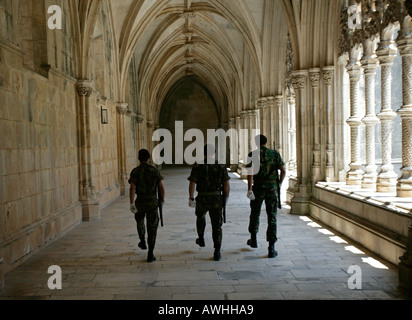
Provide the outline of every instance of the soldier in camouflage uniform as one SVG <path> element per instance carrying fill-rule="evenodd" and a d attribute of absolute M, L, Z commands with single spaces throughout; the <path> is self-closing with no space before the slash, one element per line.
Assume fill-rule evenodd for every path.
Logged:
<path fill-rule="evenodd" d="M 213 146 L 209 145 L 205 147 L 205 162 L 202 164 L 196 164 L 192 169 L 190 177 L 187 179 L 190 181 L 189 188 L 189 206 L 196 209 L 196 222 L 197 232 L 199 237 L 195 242 L 201 247 L 205 247 L 204 235 L 206 224 L 206 213 L 209 212 L 212 226 L 212 235 L 215 249 L 214 256 L 215 261 L 221 260 L 222 229 L 223 219 L 222 212 L 223 206 L 223 202 L 229 198 L 230 188 L 229 182 L 230 178 L 225 167 L 215 162 L 215 151 Z M 195 186 L 198 193 L 196 200 L 194 198 Z M 226 196 L 224 201 L 222 197 L 222 191 L 224 191 Z"/>
<path fill-rule="evenodd" d="M 155 247 L 159 218 L 158 212 L 159 200 L 163 203 L 164 202 L 165 192 L 163 182 L 162 183 L 163 178 L 158 170 L 149 164 L 150 154 L 147 150 L 143 149 L 139 151 L 139 157 L 140 165 L 131 172 L 129 181 L 130 187 L 130 211 L 134 214 L 137 225 L 137 229 L 140 240 L 139 247 L 143 250 L 147 249 L 145 238 L 145 225 L 144 220 L 146 216 L 147 224 L 148 243 L 149 249 L 147 258 L 147 262 L 152 262 L 156 260 L 156 258 L 153 253 Z M 160 192 L 160 199 L 158 199 L 158 189 Z"/>
<path fill-rule="evenodd" d="M 247 195 L 250 200 L 251 211 L 249 227 L 249 231 L 251 234 L 251 238 L 247 244 L 253 248 L 257 248 L 257 235 L 259 231 L 260 216 L 262 203 L 265 202 L 268 220 L 268 226 L 266 236 L 269 243 L 268 254 L 269 258 L 273 258 L 277 256 L 275 249 L 275 243 L 277 240 L 277 203 L 282 200 L 278 198 L 278 191 L 286 175 L 286 171 L 285 164 L 279 152 L 275 150 L 271 150 L 266 147 L 267 142 L 267 138 L 261 134 L 256 137 L 256 143 L 259 147 L 259 149 L 249 154 L 249 160 L 259 156 L 260 165 L 258 173 L 251 171 L 248 175 L 248 193 Z M 250 168 L 252 163 L 257 163 L 249 161 L 248 167 Z M 279 170 L 281 174 L 279 178 L 278 174 Z"/>

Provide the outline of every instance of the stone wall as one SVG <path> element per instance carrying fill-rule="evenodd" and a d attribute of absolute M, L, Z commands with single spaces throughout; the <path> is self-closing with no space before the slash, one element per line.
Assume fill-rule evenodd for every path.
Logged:
<path fill-rule="evenodd" d="M 63 30 L 49 30 L 45 22 L 35 18 L 32 0 L 18 1 L 0 0 L 0 137 L 0 237 L 0 256 L 3 260 L 2 270 L 7 273 L 49 243 L 67 233 L 84 219 L 84 202 L 81 203 L 82 167 L 90 167 L 90 177 L 93 188 L 93 195 L 99 206 L 96 218 L 100 217 L 100 210 L 119 197 L 119 168 L 117 94 L 115 67 L 115 47 L 108 19 L 107 6 L 102 6 L 98 23 L 102 28 L 103 38 L 92 44 L 93 50 L 103 48 L 90 64 L 92 82 L 97 83 L 89 98 L 86 120 L 90 125 L 86 128 L 79 119 L 82 112 L 79 103 L 78 82 L 76 73 L 77 67 L 74 30 L 71 25 L 69 2 L 60 0 L 43 2 L 45 6 L 56 4 L 63 8 Z M 47 68 L 41 69 L 38 59 L 28 59 L 34 55 L 27 47 L 27 41 L 38 48 L 39 42 L 33 38 L 37 28 L 41 28 L 48 37 L 41 51 L 47 55 Z M 91 157 L 82 162 L 84 149 L 81 133 L 85 133 Z M 108 109 L 109 124 L 101 123 L 101 108 Z"/>
<path fill-rule="evenodd" d="M 0 145 L 0 256 L 4 258 L 4 269 L 7 271 L 49 242 L 65 233 L 81 221 L 81 210 L 79 201 L 77 132 L 76 109 L 76 93 L 73 79 L 50 71 L 48 79 L 23 67 L 23 53 L 11 43 L 0 42 L 0 72 L 1 76 L 0 87 L 0 133 L 2 137 Z"/>

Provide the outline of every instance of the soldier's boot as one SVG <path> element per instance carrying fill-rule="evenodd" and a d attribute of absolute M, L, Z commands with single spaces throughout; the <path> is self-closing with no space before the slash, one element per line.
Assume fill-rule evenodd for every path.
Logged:
<path fill-rule="evenodd" d="M 147 250 L 147 247 L 146 243 L 145 238 L 141 238 L 139 243 L 138 246 L 140 248 L 143 250 Z"/>
<path fill-rule="evenodd" d="M 156 258 L 153 253 L 154 249 L 153 248 L 149 248 L 147 259 L 147 262 L 150 263 L 156 261 Z"/>
<path fill-rule="evenodd" d="M 204 237 L 198 237 L 200 238 L 196 239 L 196 244 L 197 244 L 201 247 L 205 247 L 205 242 Z"/>
<path fill-rule="evenodd" d="M 251 235 L 251 240 L 250 238 L 247 242 L 247 246 L 248 245 L 253 248 L 258 248 L 257 239 L 257 234 L 253 233 Z"/>
<path fill-rule="evenodd" d="M 214 253 L 214 260 L 216 261 L 220 261 L 221 259 L 221 254 L 220 247 L 216 247 Z"/>
<path fill-rule="evenodd" d="M 268 251 L 268 258 L 275 258 L 278 254 L 278 253 L 275 249 L 275 244 L 272 240 L 269 244 Z"/>

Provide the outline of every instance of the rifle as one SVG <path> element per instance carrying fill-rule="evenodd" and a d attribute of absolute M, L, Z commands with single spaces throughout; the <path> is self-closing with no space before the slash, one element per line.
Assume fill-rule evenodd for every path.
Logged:
<path fill-rule="evenodd" d="M 222 209 L 223 217 L 223 223 L 226 223 L 226 197 L 227 199 L 224 189 L 222 189 L 222 203 L 223 211 Z"/>
<path fill-rule="evenodd" d="M 160 214 L 161 227 L 164 227 L 163 212 L 163 205 L 161 199 L 160 188 L 157 188 L 158 198 L 159 216 Z"/>
<path fill-rule="evenodd" d="M 277 205 L 279 209 L 282 209 L 281 198 L 281 190 L 279 178 L 278 174 L 276 178 L 277 190 Z"/>

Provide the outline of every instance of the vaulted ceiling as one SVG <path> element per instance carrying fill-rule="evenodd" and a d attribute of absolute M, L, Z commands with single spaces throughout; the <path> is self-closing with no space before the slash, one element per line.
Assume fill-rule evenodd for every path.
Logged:
<path fill-rule="evenodd" d="M 339 13 L 344 0 L 79 0 L 76 5 L 79 14 L 79 32 L 84 37 L 81 56 L 87 56 L 88 40 L 93 33 L 95 17 L 102 3 L 106 2 L 109 11 L 113 38 L 117 48 L 119 101 L 126 101 L 130 66 L 133 65 L 137 81 L 139 104 L 151 109 L 155 119 L 163 100 L 171 88 L 184 77 L 191 76 L 195 77 L 209 89 L 220 108 L 226 110 L 226 119 L 237 115 L 244 109 L 253 109 L 257 98 L 282 94 L 285 84 L 285 77 L 288 35 L 290 36 L 296 68 L 307 68 L 333 64 L 336 56 L 334 42 L 338 35 Z M 81 66 L 81 75 L 87 77 L 87 63 Z"/>

